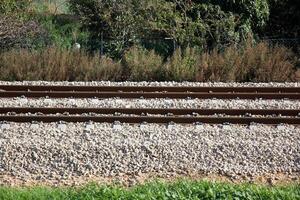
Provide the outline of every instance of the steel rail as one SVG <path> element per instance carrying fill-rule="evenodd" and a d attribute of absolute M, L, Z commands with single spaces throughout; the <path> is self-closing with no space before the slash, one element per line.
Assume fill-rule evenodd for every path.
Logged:
<path fill-rule="evenodd" d="M 22 96 L 30 98 L 39 98 L 43 97 L 58 98 L 112 98 L 116 97 L 123 98 L 174 98 L 181 99 L 188 98 L 209 99 L 213 98 L 222 99 L 233 99 L 237 98 L 244 99 L 255 99 L 259 98 L 266 99 L 300 99 L 300 93 L 221 93 L 191 92 L 74 92 L 66 91 L 68 92 L 62 91 L 0 91 L 0 98 L 5 98 L 20 97 Z"/>
<path fill-rule="evenodd" d="M 207 93 L 216 92 L 225 93 L 229 92 L 248 93 L 252 92 L 263 93 L 300 93 L 300 87 L 186 87 L 180 86 L 178 87 L 174 86 L 170 87 L 138 86 L 56 86 L 52 85 L 48 86 L 18 85 L 0 85 L 0 90 L 7 91 L 71 91 L 94 92 L 115 92 L 119 91 L 128 92 L 139 92 L 137 91 L 150 92 L 162 91 L 173 92 L 203 92 Z"/>
<path fill-rule="evenodd" d="M 36 121 L 37 122 L 43 122 L 48 123 L 61 121 L 68 122 L 86 122 L 90 121 L 102 123 L 113 123 L 117 121 L 124 123 L 141 123 L 145 122 L 150 123 L 167 123 L 171 122 L 183 124 L 189 124 L 198 122 L 202 123 L 215 124 L 229 123 L 234 124 L 249 124 L 253 123 L 270 124 L 282 124 L 280 123 L 288 124 L 292 124 L 296 125 L 300 124 L 300 118 L 284 118 L 276 117 L 272 118 L 262 117 L 258 117 L 254 118 L 250 117 L 187 117 L 169 116 L 165 117 L 149 116 L 137 116 L 139 117 L 131 116 L 30 116 L 26 115 L 18 116 L 8 116 L 0 116 L 0 121 L 23 123 Z"/>
<path fill-rule="evenodd" d="M 140 115 L 147 114 L 156 114 L 165 115 L 169 114 L 178 115 L 195 115 L 193 114 L 202 115 L 213 115 L 217 114 L 234 115 L 245 115 L 249 114 L 254 115 L 271 115 L 294 116 L 299 116 L 300 112 L 300 109 L 177 109 L 173 108 L 161 109 L 156 109 L 148 108 L 150 109 L 138 108 L 58 108 L 36 107 L 37 108 L 29 107 L 0 107 L 0 114 L 5 114 L 9 113 L 22 114 L 28 113 L 35 114 L 33 113 L 51 114 L 55 114 L 59 113 L 61 114 L 65 113 L 70 114 L 82 114 L 86 113 L 105 114 L 117 114 L 115 113 Z"/>

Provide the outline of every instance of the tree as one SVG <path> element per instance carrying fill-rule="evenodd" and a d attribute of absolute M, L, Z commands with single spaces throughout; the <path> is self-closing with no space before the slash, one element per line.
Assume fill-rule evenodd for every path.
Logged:
<path fill-rule="evenodd" d="M 90 38 L 93 44 L 91 48 L 99 48 L 101 41 L 105 41 L 105 49 L 113 56 L 118 56 L 123 53 L 126 48 L 137 41 L 144 33 L 147 28 L 147 24 L 144 17 L 146 15 L 145 8 L 146 0 L 142 1 L 136 0 L 70 0 L 69 2 L 72 10 L 76 15 L 80 16 L 83 27 L 88 29 L 90 32 Z"/>
<path fill-rule="evenodd" d="M 245 39 L 250 34 L 255 33 L 263 28 L 266 24 L 269 14 L 269 8 L 267 0 L 238 0 L 240 1 L 232 0 L 168 0 L 177 4 L 177 11 L 179 11 L 185 20 L 183 22 L 187 24 L 186 27 L 190 26 L 195 27 L 191 33 L 197 38 L 202 38 L 207 44 L 207 46 L 214 46 L 237 42 Z"/>
<path fill-rule="evenodd" d="M 197 46 L 201 48 L 212 48 L 225 46 L 233 43 L 237 43 L 246 39 L 248 35 L 261 29 L 266 23 L 269 13 L 268 0 L 165 0 L 69 0 L 73 12 L 80 17 L 83 26 L 90 30 L 92 43 L 99 48 L 99 42 L 102 38 L 106 41 L 105 46 L 111 55 L 122 55 L 125 49 L 135 44 L 143 44 L 142 40 L 149 38 L 170 38 L 175 41 L 177 45 L 184 47 L 191 46 Z"/>

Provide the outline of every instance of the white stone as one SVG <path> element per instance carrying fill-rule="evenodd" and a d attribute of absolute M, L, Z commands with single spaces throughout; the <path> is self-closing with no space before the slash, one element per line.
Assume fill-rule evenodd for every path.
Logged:
<path fill-rule="evenodd" d="M 20 101 L 21 104 L 27 104 L 28 103 L 28 99 L 26 98 L 21 98 Z"/>
<path fill-rule="evenodd" d="M 147 102 L 147 100 L 145 99 L 140 99 L 137 101 L 141 104 L 146 104 Z"/>
<path fill-rule="evenodd" d="M 91 102 L 93 104 L 98 104 L 99 102 L 99 100 L 97 99 L 92 99 Z"/>
<path fill-rule="evenodd" d="M 140 124 L 140 129 L 143 131 L 147 130 L 148 126 L 148 124 L 147 123 L 144 123 Z"/>
<path fill-rule="evenodd" d="M 168 131 L 169 130 L 173 130 L 175 128 L 176 124 L 174 123 L 169 123 L 167 126 Z"/>
<path fill-rule="evenodd" d="M 4 123 L 2 125 L 1 123 L 1 128 L 2 130 L 9 129 L 10 128 L 10 124 Z"/>
<path fill-rule="evenodd" d="M 204 125 L 202 124 L 196 124 L 195 127 L 196 130 L 204 130 Z"/>
<path fill-rule="evenodd" d="M 285 130 L 286 128 L 284 125 L 280 124 L 281 125 L 277 125 L 277 129 L 281 131 Z"/>
<path fill-rule="evenodd" d="M 114 101 L 118 104 L 120 104 L 124 101 L 121 99 L 117 99 Z"/>
<path fill-rule="evenodd" d="M 78 43 L 75 43 L 73 46 L 73 47 L 75 50 L 79 50 L 81 47 L 82 46 Z"/>
<path fill-rule="evenodd" d="M 69 103 L 72 105 L 76 105 L 76 100 L 74 99 L 69 99 Z"/>
<path fill-rule="evenodd" d="M 39 128 L 39 124 L 35 123 L 32 123 L 30 126 L 31 129 L 38 129 Z"/>
<path fill-rule="evenodd" d="M 118 131 L 122 130 L 122 125 L 119 123 L 114 123 L 113 125 L 113 129 L 114 131 Z"/>
<path fill-rule="evenodd" d="M 61 130 L 62 131 L 66 131 L 67 127 L 67 126 L 68 125 L 64 124 L 61 123 L 57 125 L 57 128 Z"/>
<path fill-rule="evenodd" d="M 53 100 L 52 102 L 52 99 L 50 99 L 46 98 L 48 99 L 44 99 L 44 103 L 50 105 L 48 104 L 52 104 Z"/>
<path fill-rule="evenodd" d="M 94 124 L 88 124 L 84 127 L 88 130 L 90 130 L 94 129 Z"/>
<path fill-rule="evenodd" d="M 228 124 L 223 124 L 222 127 L 223 130 L 231 130 L 231 126 Z"/>

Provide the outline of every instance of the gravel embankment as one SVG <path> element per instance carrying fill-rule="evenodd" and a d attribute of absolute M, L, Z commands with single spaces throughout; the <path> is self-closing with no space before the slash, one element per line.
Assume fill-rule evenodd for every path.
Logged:
<path fill-rule="evenodd" d="M 112 124 L 94 124 L 91 128 L 82 123 L 70 123 L 65 127 L 58 127 L 56 123 L 35 125 L 27 124 L 19 124 L 11 123 L 7 129 L 1 129 L 0 136 L 0 183 L 11 184 L 17 180 L 24 182 L 29 180 L 47 182 L 55 181 L 59 182 L 64 181 L 71 184 L 72 177 L 104 177 L 141 176 L 145 174 L 154 173 L 161 177 L 167 174 L 187 174 L 191 173 L 202 174 L 214 174 L 225 175 L 233 178 L 241 176 L 251 178 L 267 174 L 288 174 L 292 175 L 300 173 L 300 128 L 293 126 L 274 126 L 258 125 L 244 126 L 234 125 L 228 126 L 204 125 L 197 128 L 192 125 L 185 126 L 177 125 L 168 129 L 163 125 L 147 125 L 143 127 L 132 125 L 124 124 L 121 130 L 112 128 Z M 11 177 L 6 179 L 1 177 Z"/>
<path fill-rule="evenodd" d="M 189 86 L 216 87 L 300 87 L 300 82 L 296 82 L 278 83 L 274 82 L 266 83 L 251 83 L 253 82 L 245 83 L 239 83 L 233 82 L 229 83 L 219 82 L 126 82 L 112 82 L 108 81 L 90 82 L 56 82 L 38 81 L 10 82 L 4 81 L 0 81 L 0 85 L 65 85 L 74 86 L 72 85 L 78 86 L 82 85 L 83 86 Z"/>
<path fill-rule="evenodd" d="M 276 178 L 288 176 L 288 180 L 300 180 L 300 126 L 282 125 L 278 126 L 258 125 L 245 126 L 239 125 L 197 125 L 176 125 L 170 128 L 165 125 L 149 124 L 143 126 L 124 124 L 120 127 L 105 123 L 97 123 L 90 125 L 83 123 L 69 123 L 61 126 L 56 123 L 43 124 L 18 123 L 0 124 L 0 184 L 48 183 L 53 184 L 78 184 L 83 179 L 89 181 L 99 178 L 107 179 L 134 180 L 154 174 L 154 177 L 166 177 L 175 175 L 224 176 L 236 179 L 256 180 L 257 177 L 276 176 Z M 40 98 L 36 99 L 18 98 L 0 98 L 0 107 L 65 107 L 138 108 L 189 108 L 262 109 L 266 108 L 283 109 L 300 109 L 300 102 L 296 100 L 264 100 L 260 99 L 254 100 L 181 99 L 119 99 L 115 98 L 107 99 L 54 99 Z M 66 82 L 0 82 L 0 84 L 29 85 L 88 85 L 177 86 L 224 86 L 247 87 L 251 86 L 276 87 L 300 87 L 300 83 L 262 83 L 258 84 L 250 83 L 179 83 L 171 82 L 167 83 L 127 82 L 123 83 L 101 82 L 78 82 L 74 83 Z"/>

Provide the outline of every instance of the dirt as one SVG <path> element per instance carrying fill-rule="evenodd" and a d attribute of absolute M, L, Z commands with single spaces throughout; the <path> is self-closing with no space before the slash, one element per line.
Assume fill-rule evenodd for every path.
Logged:
<path fill-rule="evenodd" d="M 61 180 L 25 180 L 17 179 L 13 177 L 5 175 L 0 175 L 0 185 L 4 186 L 19 187 L 44 186 L 56 187 L 59 186 L 61 187 L 66 186 L 77 186 L 75 187 L 83 186 L 89 183 L 93 183 L 111 185 L 118 185 L 122 186 L 129 187 L 148 182 L 157 180 L 170 182 L 182 179 L 186 179 L 196 181 L 201 181 L 199 180 L 216 182 L 235 183 L 249 183 L 263 185 L 268 185 L 272 186 L 277 185 L 300 184 L 300 172 L 296 173 L 286 174 L 281 173 L 273 174 L 267 174 L 259 176 L 254 177 L 242 175 L 231 176 L 231 177 L 223 175 L 213 174 L 197 174 L 193 173 L 185 174 L 175 174 L 171 173 L 161 174 L 151 173 L 147 174 L 127 175 L 126 174 L 116 177 L 97 177 L 93 176 L 73 177 L 69 179 Z"/>

